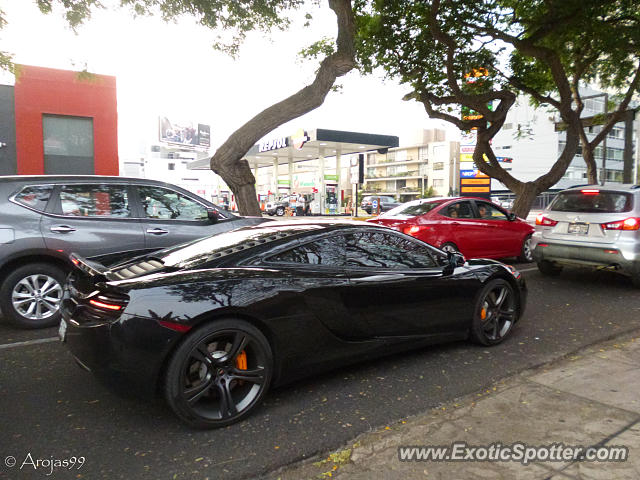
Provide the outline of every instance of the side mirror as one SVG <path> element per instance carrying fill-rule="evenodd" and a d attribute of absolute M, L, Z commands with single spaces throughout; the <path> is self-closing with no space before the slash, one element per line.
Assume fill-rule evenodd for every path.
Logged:
<path fill-rule="evenodd" d="M 509 221 L 514 221 L 518 218 L 517 217 L 513 212 L 509 212 L 507 217 Z"/>
<path fill-rule="evenodd" d="M 212 223 L 217 223 L 219 220 L 220 216 L 216 209 L 208 209 L 207 212 L 209 221 Z"/>
<path fill-rule="evenodd" d="M 465 264 L 466 260 L 464 256 L 462 254 L 458 253 L 451 252 L 447 252 L 448 267 L 452 269 L 452 270 L 459 266 L 463 266 Z"/>

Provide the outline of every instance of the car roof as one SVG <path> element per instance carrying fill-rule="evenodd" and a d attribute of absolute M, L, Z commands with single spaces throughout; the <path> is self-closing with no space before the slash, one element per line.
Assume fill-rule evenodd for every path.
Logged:
<path fill-rule="evenodd" d="M 633 192 L 640 192 L 640 185 L 634 184 L 607 183 L 606 183 L 604 185 L 592 184 L 577 185 L 564 190 L 562 191 L 577 191 L 587 189 L 593 189 L 610 191 Z"/>
<path fill-rule="evenodd" d="M 175 185 L 162 181 L 145 178 L 118 176 L 94 175 L 12 175 L 8 176 L 0 176 L 0 182 L 5 183 L 17 182 L 22 183 L 48 183 L 71 182 L 84 182 L 88 181 L 93 182 L 97 181 L 105 183 L 119 183 L 124 182 L 138 184 L 151 184 L 169 186 L 174 187 Z"/>

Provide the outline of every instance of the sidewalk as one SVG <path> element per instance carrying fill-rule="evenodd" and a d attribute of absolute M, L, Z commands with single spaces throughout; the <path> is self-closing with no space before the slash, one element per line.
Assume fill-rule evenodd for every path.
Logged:
<path fill-rule="evenodd" d="M 294 465 L 268 475 L 268 479 L 293 480 L 335 478 L 342 480 L 397 479 L 548 479 L 558 480 L 579 479 L 640 479 L 640 348 L 639 331 L 632 336 L 626 336 L 582 350 L 577 354 L 505 379 L 481 392 L 461 398 L 420 415 L 360 436 L 351 443 L 323 458 Z M 466 442 L 468 446 L 489 448 L 494 442 L 508 447 L 518 442 L 537 447 L 561 443 L 565 446 L 628 446 L 628 459 L 622 462 L 572 461 L 534 461 L 527 465 L 517 461 L 399 461 L 399 446 L 449 446 L 454 442 Z"/>

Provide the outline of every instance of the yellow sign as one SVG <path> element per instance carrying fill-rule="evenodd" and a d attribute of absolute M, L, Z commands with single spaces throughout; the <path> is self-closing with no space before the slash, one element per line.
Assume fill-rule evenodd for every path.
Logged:
<path fill-rule="evenodd" d="M 461 187 L 461 192 L 464 193 L 485 193 L 490 192 L 490 185 L 485 186 L 487 187 Z"/>
<path fill-rule="evenodd" d="M 483 174 L 478 174 L 475 178 L 461 179 L 461 184 L 464 185 L 489 185 L 490 180 L 488 180 L 488 177 L 484 176 L 484 178 L 478 178 L 478 177 Z"/>

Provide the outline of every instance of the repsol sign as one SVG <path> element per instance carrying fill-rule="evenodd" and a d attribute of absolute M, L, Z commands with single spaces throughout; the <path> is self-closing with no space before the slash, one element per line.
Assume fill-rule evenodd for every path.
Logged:
<path fill-rule="evenodd" d="M 259 143 L 258 150 L 260 153 L 286 147 L 288 146 L 288 141 L 287 137 L 277 138 L 268 140 L 264 142 Z"/>

